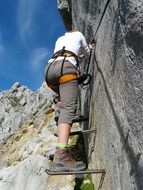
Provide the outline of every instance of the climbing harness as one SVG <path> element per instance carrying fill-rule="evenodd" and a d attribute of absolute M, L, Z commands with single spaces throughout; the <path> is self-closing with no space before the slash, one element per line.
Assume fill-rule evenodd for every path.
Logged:
<path fill-rule="evenodd" d="M 63 69 L 66 57 L 74 57 L 77 63 L 78 66 L 78 57 L 72 52 L 68 50 L 65 50 L 65 46 L 61 49 L 63 50 L 60 50 L 53 55 L 52 58 L 54 59 L 53 62 L 51 62 L 46 72 L 45 79 L 47 84 L 50 88 L 55 89 L 60 85 L 58 84 L 63 84 L 72 80 L 78 79 L 78 75 L 77 73 L 75 74 L 70 73 L 68 74 L 63 74 Z M 58 82 L 57 84 L 53 84 L 47 80 L 47 77 L 46 77 L 51 65 L 53 64 L 51 63 L 54 63 L 59 56 L 63 56 L 64 58 L 62 62 L 61 71 L 61 77 L 59 77 Z"/>
<path fill-rule="evenodd" d="M 91 80 L 91 76 L 92 77 L 88 72 L 89 72 L 89 67 L 92 53 L 92 49 L 90 50 L 90 54 L 88 62 L 86 71 L 85 73 L 81 75 L 80 70 L 77 69 L 77 74 L 63 74 L 63 69 L 66 57 L 74 57 L 77 63 L 77 67 L 79 68 L 79 66 L 78 57 L 72 52 L 68 50 L 65 50 L 65 45 L 62 49 L 55 53 L 52 57 L 54 59 L 53 62 L 51 62 L 46 73 L 48 73 L 49 70 L 52 63 L 56 61 L 55 60 L 60 56 L 63 56 L 64 58 L 62 62 L 61 71 L 61 78 L 60 76 L 57 84 L 55 84 L 49 83 L 47 79 L 45 78 L 46 81 L 48 86 L 53 89 L 57 88 L 59 84 L 63 84 L 72 80 L 78 79 L 78 83 L 81 85 L 82 84 L 84 86 L 89 84 Z M 93 41 L 92 42 L 93 44 Z"/>
<path fill-rule="evenodd" d="M 78 57 L 76 56 L 77 55 L 72 52 L 68 50 L 65 50 L 65 45 L 62 49 L 62 50 L 57 51 L 52 57 L 54 59 L 60 57 L 58 56 L 70 57 L 74 57 L 76 61 L 78 61 Z"/>

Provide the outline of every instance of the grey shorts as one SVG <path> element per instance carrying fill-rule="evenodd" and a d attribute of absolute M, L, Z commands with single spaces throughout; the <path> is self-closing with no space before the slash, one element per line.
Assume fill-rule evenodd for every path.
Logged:
<path fill-rule="evenodd" d="M 72 124 L 72 122 L 76 117 L 77 110 L 78 104 L 78 99 L 79 91 L 78 80 L 76 79 L 71 81 L 70 81 L 63 84 L 59 84 L 57 87 L 59 92 L 60 98 L 61 103 L 60 112 L 58 123 L 67 123 Z M 58 84 L 58 80 L 61 75 L 61 73 L 62 61 L 55 61 L 55 62 L 51 64 L 49 69 L 48 69 L 48 65 L 45 72 L 46 76 L 45 76 L 50 83 L 54 84 Z M 76 74 L 77 72 L 76 68 L 69 62 L 67 61 L 65 61 L 63 68 L 63 74 Z M 48 70 L 48 74 L 46 71 Z"/>

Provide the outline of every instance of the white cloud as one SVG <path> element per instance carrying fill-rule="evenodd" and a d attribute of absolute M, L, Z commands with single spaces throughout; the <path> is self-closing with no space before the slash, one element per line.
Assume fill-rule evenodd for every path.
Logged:
<path fill-rule="evenodd" d="M 49 57 L 51 52 L 47 49 L 45 48 L 40 48 L 36 49 L 33 53 L 30 61 L 32 68 L 33 71 L 39 71 L 39 69 L 43 67 L 43 66 L 47 61 L 47 60 Z"/>
<path fill-rule="evenodd" d="M 31 34 L 33 18 L 36 10 L 37 9 L 39 0 L 20 0 L 19 3 L 18 11 L 17 16 L 18 22 L 18 26 L 21 38 L 23 39 L 21 40 L 27 40 L 27 36 L 28 38 Z"/>

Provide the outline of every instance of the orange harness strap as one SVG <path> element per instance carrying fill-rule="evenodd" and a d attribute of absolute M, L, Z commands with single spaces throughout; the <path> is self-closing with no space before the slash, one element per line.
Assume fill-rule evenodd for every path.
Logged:
<path fill-rule="evenodd" d="M 74 80 L 78 78 L 77 74 L 66 74 L 60 77 L 59 78 L 59 84 L 63 84 L 72 80 Z M 57 84 L 52 84 L 48 82 L 48 84 L 47 82 L 48 86 L 52 89 L 54 89 L 58 88 L 59 85 Z"/>
<path fill-rule="evenodd" d="M 77 74 L 66 74 L 62 76 L 59 78 L 59 84 L 63 84 L 72 80 L 74 80 L 78 78 Z"/>

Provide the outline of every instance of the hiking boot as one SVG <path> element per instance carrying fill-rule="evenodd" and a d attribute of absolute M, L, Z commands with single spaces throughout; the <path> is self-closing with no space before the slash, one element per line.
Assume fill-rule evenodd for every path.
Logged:
<path fill-rule="evenodd" d="M 86 169 L 86 164 L 82 162 L 84 161 L 78 160 L 77 160 L 74 153 L 70 148 L 66 148 L 62 149 L 57 148 L 56 152 L 55 153 L 53 164 L 53 168 L 52 166 L 51 171 L 78 171 Z"/>

